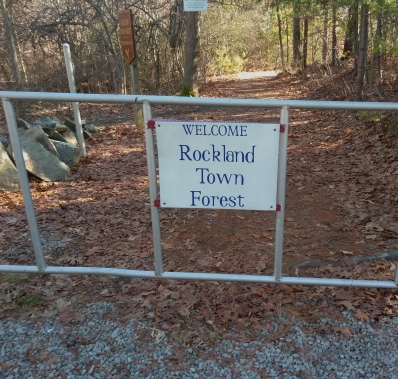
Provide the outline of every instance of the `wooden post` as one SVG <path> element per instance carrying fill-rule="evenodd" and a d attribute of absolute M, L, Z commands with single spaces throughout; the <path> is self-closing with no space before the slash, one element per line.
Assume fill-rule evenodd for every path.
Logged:
<path fill-rule="evenodd" d="M 141 93 L 139 82 L 139 73 L 138 60 L 136 57 L 130 65 L 131 76 L 132 88 L 132 94 L 136 95 L 140 95 Z M 143 109 L 142 104 L 136 104 L 134 105 L 135 117 L 136 127 L 141 129 L 144 125 L 143 114 Z"/>
<path fill-rule="evenodd" d="M 135 32 L 133 22 L 133 17 L 131 9 L 127 9 L 127 10 L 119 12 L 118 16 L 119 22 L 119 27 L 120 39 L 122 54 L 130 66 L 132 89 L 132 95 L 141 95 L 139 81 L 139 73 L 135 42 Z M 142 105 L 136 103 L 134 107 L 135 113 L 136 128 L 143 128 L 144 124 L 143 117 Z"/>

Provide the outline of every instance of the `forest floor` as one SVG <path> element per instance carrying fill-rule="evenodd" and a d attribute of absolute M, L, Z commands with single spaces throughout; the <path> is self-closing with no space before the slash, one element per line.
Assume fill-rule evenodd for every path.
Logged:
<path fill-rule="evenodd" d="M 393 280 L 398 252 L 398 133 L 393 116 L 387 113 L 340 111 L 292 110 L 290 114 L 283 268 L 283 275 L 294 276 L 358 279 Z M 65 322 L 75 322 L 76 309 L 103 300 L 114 303 L 118 313 L 108 316 L 128 320 L 135 317 L 151 321 L 158 328 L 176 335 L 184 343 L 211 341 L 229 333 L 232 329 L 244 331 L 246 338 L 254 337 L 256 329 L 266 327 L 270 316 L 292 315 L 310 321 L 325 317 L 342 319 L 342 310 L 349 309 L 359 321 L 377 320 L 382 316 L 396 316 L 398 309 L 398 294 L 391 290 L 351 288 L 285 286 L 238 283 L 140 280 L 120 277 L 6 274 L 0 274 L 0 314 L 2 318 L 35 319 L 57 315 Z M 66 180 L 54 183 L 31 180 L 31 187 L 47 265 L 116 267 L 152 271 L 154 267 L 144 133 L 133 126 L 133 106 L 81 104 L 82 117 L 100 128 L 87 142 L 88 155 Z M 274 263 L 275 212 L 177 209 L 160 209 L 165 271 L 236 273 L 272 275 Z M 201 89 L 201 97 L 332 100 L 339 78 L 313 80 L 308 76 L 295 77 L 256 75 L 251 74 L 210 79 Z M 21 193 L 0 193 L 0 264 L 35 265 Z M 206 120 L 279 123 L 279 110 L 197 107 L 155 106 L 152 114 L 155 119 Z M 70 108 L 58 108 L 57 117 L 70 116 Z M 390 259 L 372 259 L 384 251 Z"/>

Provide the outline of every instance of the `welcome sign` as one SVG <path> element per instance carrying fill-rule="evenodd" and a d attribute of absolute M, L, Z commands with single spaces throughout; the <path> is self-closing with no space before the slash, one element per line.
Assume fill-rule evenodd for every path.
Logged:
<path fill-rule="evenodd" d="M 190 121 L 186 122 L 172 121 L 155 121 L 158 151 L 160 186 L 160 203 L 162 207 L 189 208 L 237 209 L 244 210 L 276 210 L 276 201 L 280 124 L 217 122 L 206 122 Z"/>
<path fill-rule="evenodd" d="M 207 11 L 208 7 L 208 1 L 206 0 L 184 0 L 183 5 L 184 3 L 184 11 L 187 12 L 194 12 Z"/>

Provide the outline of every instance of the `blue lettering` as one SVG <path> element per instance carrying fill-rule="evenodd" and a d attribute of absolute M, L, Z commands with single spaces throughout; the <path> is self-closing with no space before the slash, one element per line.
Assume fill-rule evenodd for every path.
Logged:
<path fill-rule="evenodd" d="M 201 191 L 191 191 L 192 197 L 192 201 L 191 206 L 197 206 L 195 202 L 195 200 L 198 200 L 199 202 L 200 198 Z M 195 196 L 195 193 L 198 193 L 198 196 Z"/>
<path fill-rule="evenodd" d="M 217 173 L 217 177 L 221 185 L 225 180 L 226 184 L 230 184 L 231 181 L 234 177 L 235 181 L 235 185 L 238 185 L 238 181 L 240 180 L 240 185 L 244 185 L 244 179 L 243 175 L 239 174 L 230 174 L 228 177 L 227 174 L 223 174 L 221 175 Z"/>
<path fill-rule="evenodd" d="M 194 150 L 193 155 L 193 159 L 196 161 L 200 161 L 202 157 L 202 155 L 200 151 L 198 150 Z"/>
<path fill-rule="evenodd" d="M 233 208 L 237 206 L 243 209 L 244 205 L 243 202 L 244 196 L 240 195 L 236 196 L 232 196 L 228 197 L 226 196 L 208 195 L 210 196 L 202 195 L 202 191 L 191 191 L 191 207 L 195 207 L 197 206 L 202 207 L 223 208 L 228 207 Z"/>
<path fill-rule="evenodd" d="M 195 125 L 196 131 L 196 133 L 194 134 L 199 135 L 203 135 L 202 129 L 202 125 Z"/>
<path fill-rule="evenodd" d="M 228 135 L 231 136 L 239 136 L 238 125 L 234 125 L 236 126 L 234 127 L 230 125 L 228 127 Z"/>
<path fill-rule="evenodd" d="M 217 162 L 225 162 L 234 163 L 238 162 L 247 163 L 254 163 L 255 159 L 255 149 L 256 145 L 252 146 L 252 150 L 245 152 L 241 151 L 227 150 L 225 144 L 221 145 L 219 151 L 214 144 L 211 144 L 211 149 L 207 150 L 195 150 L 191 151 L 190 147 L 187 145 L 179 145 L 180 149 L 180 156 L 179 160 L 198 161 L 210 162 L 208 161 Z"/>
<path fill-rule="evenodd" d="M 186 125 L 184 124 L 182 125 L 184 129 L 186 135 L 192 135 L 192 130 L 193 132 L 194 125 Z"/>
<path fill-rule="evenodd" d="M 185 135 L 207 136 L 234 136 L 241 137 L 247 136 L 247 125 L 219 125 L 215 124 L 211 126 L 204 124 L 182 124 Z"/>
<path fill-rule="evenodd" d="M 220 202 L 221 207 L 225 207 L 228 205 L 227 201 L 228 203 L 228 198 L 225 196 L 221 196 L 220 201 Z"/>
<path fill-rule="evenodd" d="M 188 151 L 189 153 L 190 149 L 188 145 L 179 145 L 180 147 L 180 159 L 178 159 L 184 161 L 184 156 L 183 158 L 184 154 L 189 161 L 193 160 L 188 156 Z M 186 151 L 183 151 L 184 150 Z"/>
<path fill-rule="evenodd" d="M 224 136 L 226 135 L 228 131 L 225 125 L 220 125 L 218 129 L 219 129 L 218 131 L 220 136 Z M 222 128 L 224 129 L 221 129 Z"/>
<path fill-rule="evenodd" d="M 220 161 L 219 157 L 221 152 L 220 151 L 215 149 L 215 145 L 212 144 L 211 147 L 212 145 L 213 155 L 212 153 L 213 159 L 212 158 L 213 163 L 215 161 L 221 162 Z"/>
<path fill-rule="evenodd" d="M 199 184 L 213 184 L 217 181 L 217 184 L 227 184 L 244 185 L 244 176 L 241 174 L 229 174 L 211 173 L 208 168 L 196 168 L 196 172 L 200 172 L 200 179 Z"/>

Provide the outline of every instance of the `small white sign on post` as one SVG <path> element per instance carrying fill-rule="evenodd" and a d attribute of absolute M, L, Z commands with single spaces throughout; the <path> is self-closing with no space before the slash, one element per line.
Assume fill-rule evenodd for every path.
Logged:
<path fill-rule="evenodd" d="M 208 0 L 184 0 L 184 11 L 187 12 L 194 12 L 207 11 L 208 9 Z"/>
<path fill-rule="evenodd" d="M 190 121 L 186 122 L 172 121 L 155 121 L 158 152 L 160 184 L 160 205 L 164 207 L 185 208 L 202 208 L 252 210 L 276 210 L 276 203 L 280 125 L 274 124 Z"/>

